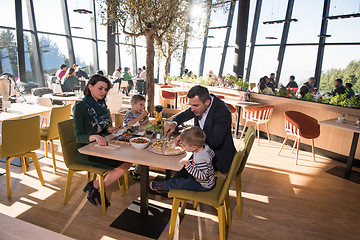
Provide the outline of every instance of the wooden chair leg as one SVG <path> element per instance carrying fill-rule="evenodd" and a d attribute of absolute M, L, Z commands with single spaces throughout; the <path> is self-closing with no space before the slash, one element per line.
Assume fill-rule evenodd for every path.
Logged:
<path fill-rule="evenodd" d="M 173 238 L 175 228 L 176 220 L 177 217 L 180 204 L 180 200 L 175 198 L 173 200 L 171 215 L 169 223 L 169 229 L 168 240 L 174 239 Z"/>
<path fill-rule="evenodd" d="M 123 176 L 118 179 L 118 183 L 122 196 L 125 196 L 125 189 L 126 191 L 124 184 L 124 177 Z"/>
<path fill-rule="evenodd" d="M 237 204 L 238 216 L 242 216 L 242 199 L 241 182 L 241 176 L 235 176 L 236 190 Z"/>
<path fill-rule="evenodd" d="M 93 180 L 95 181 L 97 177 L 97 174 L 94 173 Z"/>
<path fill-rule="evenodd" d="M 289 135 L 287 134 L 284 140 L 284 142 L 283 142 L 277 155 L 279 156 L 287 140 Z"/>
<path fill-rule="evenodd" d="M 198 205 L 198 202 L 196 201 L 194 201 L 193 208 L 196 209 L 197 209 Z"/>
<path fill-rule="evenodd" d="M 129 173 L 127 170 L 124 175 L 124 180 L 125 190 L 128 190 L 129 182 Z"/>
<path fill-rule="evenodd" d="M 265 123 L 267 134 L 269 144 L 270 142 L 270 135 L 269 134 L 268 123 Z"/>
<path fill-rule="evenodd" d="M 68 202 L 69 194 L 72 181 L 72 179 L 74 171 L 70 169 L 68 169 L 68 172 L 66 185 L 65 189 L 64 204 L 67 204 Z"/>
<path fill-rule="evenodd" d="M 242 133 L 240 137 L 241 140 L 245 132 L 248 122 L 247 120 L 246 120 Z"/>
<path fill-rule="evenodd" d="M 7 197 L 10 198 L 11 198 L 11 183 L 10 168 L 10 164 L 13 159 L 15 158 L 13 157 L 8 157 L 7 159 L 6 157 L 5 163 L 6 173 L 6 177 L 7 193 Z"/>
<path fill-rule="evenodd" d="M 259 125 L 260 124 L 256 123 L 257 132 L 258 136 L 258 144 L 260 147 L 260 134 Z"/>
<path fill-rule="evenodd" d="M 225 240 L 226 238 L 225 220 L 225 214 L 224 205 L 221 206 L 217 208 L 218 213 L 218 217 L 219 229 L 220 240 Z"/>
<path fill-rule="evenodd" d="M 183 217 L 184 215 L 184 214 L 186 207 L 187 201 L 183 200 L 185 201 L 181 201 L 181 205 L 180 216 Z"/>
<path fill-rule="evenodd" d="M 315 158 L 314 145 L 314 139 L 312 139 L 312 150 L 314 162 L 315 162 Z"/>
<path fill-rule="evenodd" d="M 37 154 L 34 152 L 30 152 L 26 154 L 29 156 L 27 157 L 31 157 L 33 161 L 34 165 L 38 175 L 41 185 L 45 185 L 42 173 L 38 159 Z"/>
<path fill-rule="evenodd" d="M 28 157 L 24 157 L 26 165 L 26 167 L 29 167 L 29 163 L 30 159 Z"/>
<path fill-rule="evenodd" d="M 48 143 L 49 142 L 45 141 L 45 157 L 48 158 Z"/>
<path fill-rule="evenodd" d="M 91 178 L 91 173 L 89 172 L 87 172 L 87 182 L 89 182 Z"/>
<path fill-rule="evenodd" d="M 297 143 L 298 138 L 296 137 L 293 145 L 292 152 L 293 154 Z"/>
<path fill-rule="evenodd" d="M 56 171 L 56 161 L 55 157 L 54 144 L 53 140 L 50 140 L 51 146 L 52 155 L 53 165 L 53 170 L 55 174 Z"/>
<path fill-rule="evenodd" d="M 40 126 L 42 129 L 44 122 L 45 118 L 43 117 L 42 116 L 41 126 Z"/>
<path fill-rule="evenodd" d="M 105 214 L 106 214 L 105 196 L 104 181 L 104 176 L 102 175 L 101 174 L 99 183 L 100 195 L 101 203 L 102 213 Z"/>
<path fill-rule="evenodd" d="M 298 161 L 299 149 L 300 139 L 299 137 L 297 143 L 297 147 L 296 160 L 296 166 Z"/>
<path fill-rule="evenodd" d="M 230 227 L 232 222 L 231 216 L 231 212 L 229 199 L 229 195 L 228 193 L 225 199 L 225 213 L 227 226 Z"/>
<path fill-rule="evenodd" d="M 24 174 L 26 174 L 26 163 L 24 157 L 20 157 L 22 167 L 23 173 Z"/>

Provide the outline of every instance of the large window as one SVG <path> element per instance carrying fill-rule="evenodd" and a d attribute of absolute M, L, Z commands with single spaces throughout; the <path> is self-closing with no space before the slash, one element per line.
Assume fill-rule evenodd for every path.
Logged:
<path fill-rule="evenodd" d="M 37 29 L 39 31 L 57 33 L 61 34 L 65 34 L 63 17 L 61 4 L 60 0 L 54 0 L 50 1 L 46 0 L 33 0 L 34 9 L 36 21 Z M 27 8 L 26 7 L 25 1 L 23 0 L 23 9 Z M 28 16 L 23 16 L 23 19 L 28 18 Z"/>
<path fill-rule="evenodd" d="M 252 66 L 249 82 L 258 83 L 260 78 L 266 75 L 267 76 L 276 71 L 277 67 L 277 58 L 279 47 L 256 47 L 254 52 L 254 56 Z"/>

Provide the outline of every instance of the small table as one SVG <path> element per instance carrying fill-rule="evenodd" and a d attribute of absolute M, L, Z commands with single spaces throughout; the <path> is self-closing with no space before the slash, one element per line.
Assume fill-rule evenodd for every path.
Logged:
<path fill-rule="evenodd" d="M 49 107 L 40 105 L 23 103 L 12 103 L 10 108 L 7 109 L 7 112 L 1 112 L 0 115 L 0 122 L 5 120 L 16 119 L 32 116 L 50 112 L 52 108 L 53 107 Z"/>
<path fill-rule="evenodd" d="M 148 229 L 150 225 L 154 224 L 151 220 L 149 213 L 148 192 L 149 194 L 149 166 L 170 170 L 178 171 L 182 169 L 183 165 L 181 165 L 179 161 L 184 158 L 190 158 L 189 154 L 183 154 L 175 156 L 167 156 L 155 154 L 148 149 L 134 149 L 131 145 L 123 144 L 119 144 L 119 147 L 115 149 L 110 149 L 103 147 L 96 146 L 96 143 L 92 143 L 78 149 L 80 153 L 90 155 L 107 158 L 115 160 L 138 164 L 140 164 L 141 169 L 140 188 L 140 213 L 136 213 L 130 217 L 126 219 L 126 224 L 137 225 L 136 230 L 132 233 L 139 233 L 144 229 Z M 123 213 L 129 208 L 133 208 L 132 203 Z M 164 224 L 160 222 L 156 224 Z M 123 229 L 127 229 L 125 225 Z M 152 212 L 153 216 L 156 213 Z"/>
<path fill-rule="evenodd" d="M 51 94 L 46 94 L 41 97 L 46 98 L 48 98 L 55 101 L 61 101 L 65 103 L 65 104 L 69 104 L 74 105 L 77 101 L 81 101 L 83 99 L 77 96 L 56 96 L 55 94 L 55 96 Z"/>
<path fill-rule="evenodd" d="M 178 101 L 178 94 L 181 93 L 187 93 L 188 91 L 188 89 L 180 88 L 160 88 L 161 92 L 162 90 L 174 93 L 175 95 L 174 105 L 175 109 L 177 109 Z"/>
<path fill-rule="evenodd" d="M 355 127 L 355 122 L 349 121 L 344 122 L 346 123 L 340 123 L 335 119 L 330 119 L 328 120 L 320 121 L 319 124 L 326 125 L 334 127 L 339 128 L 346 131 L 351 131 L 353 132 L 353 136 L 352 143 L 350 148 L 350 152 L 348 157 L 346 170 L 345 172 L 345 176 L 346 180 L 350 176 L 357 146 L 359 137 L 360 129 L 360 127 L 356 126 Z"/>
<path fill-rule="evenodd" d="M 241 107 L 243 107 L 255 105 L 259 105 L 259 103 L 255 102 L 251 102 L 241 101 L 226 99 L 220 99 L 222 100 L 226 103 L 228 104 L 235 105 L 237 108 L 236 113 L 237 111 L 236 122 L 234 134 L 234 137 L 237 137 L 240 123 L 241 113 Z"/>

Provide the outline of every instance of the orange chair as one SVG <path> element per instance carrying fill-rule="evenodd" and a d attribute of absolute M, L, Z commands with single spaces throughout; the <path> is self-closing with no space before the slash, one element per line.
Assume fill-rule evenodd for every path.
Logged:
<path fill-rule="evenodd" d="M 179 98 L 179 103 L 180 109 L 184 109 L 188 108 L 189 104 L 189 98 L 185 95 L 181 96 Z"/>
<path fill-rule="evenodd" d="M 270 120 L 274 107 L 273 105 L 256 105 L 254 106 L 249 106 L 244 108 L 243 111 L 243 117 L 246 121 L 240 139 L 241 139 L 245 132 L 248 122 L 252 122 L 256 123 L 255 127 L 255 131 L 257 128 L 258 138 L 258 145 L 260 145 L 260 136 L 259 125 L 261 124 L 265 124 L 269 143 L 270 141 L 268 126 L 268 123 Z"/>
<path fill-rule="evenodd" d="M 162 89 L 167 88 L 172 88 L 172 86 L 164 85 L 166 86 L 161 86 L 160 89 L 161 97 L 163 101 L 163 106 L 166 104 L 164 103 L 170 100 L 170 103 L 174 102 L 175 98 L 175 93 L 164 90 Z M 174 104 L 169 104 L 170 106 Z"/>
<path fill-rule="evenodd" d="M 297 143 L 296 163 L 297 165 L 299 150 L 299 146 L 301 137 L 312 140 L 312 151 L 314 160 L 315 162 L 314 143 L 314 139 L 320 135 L 320 126 L 317 120 L 307 115 L 300 112 L 294 111 L 288 111 L 284 113 L 285 123 L 285 130 L 287 134 L 283 143 L 278 153 L 279 156 L 289 136 L 292 135 L 296 137 L 292 150 L 292 153 Z"/>

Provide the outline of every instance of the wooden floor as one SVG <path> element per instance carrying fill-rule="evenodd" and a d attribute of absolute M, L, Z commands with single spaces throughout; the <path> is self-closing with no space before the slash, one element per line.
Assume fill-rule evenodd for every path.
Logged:
<path fill-rule="evenodd" d="M 360 239 L 360 184 L 339 177 L 325 172 L 337 166 L 344 166 L 344 164 L 317 155 L 314 163 L 309 152 L 300 152 L 299 164 L 295 165 L 294 157 L 289 146 L 285 146 L 280 158 L 276 154 L 281 144 L 262 140 L 260 146 L 255 143 L 242 177 L 243 183 L 244 210 L 242 217 L 238 217 L 236 212 L 234 184 L 232 188 L 230 201 L 232 208 L 233 224 L 228 230 L 228 239 Z M 40 186 L 34 166 L 30 164 L 28 174 L 24 175 L 19 167 L 11 166 L 12 198 L 8 199 L 6 195 L 5 175 L 0 176 L 0 212 L 76 239 L 147 239 L 140 236 L 109 227 L 111 223 L 131 202 L 139 197 L 140 184 L 130 179 L 129 189 L 123 197 L 115 184 L 107 191 L 111 204 L 106 215 L 101 214 L 100 207 L 96 207 L 87 202 L 86 195 L 81 191 L 86 182 L 86 173 L 76 173 L 73 179 L 68 206 L 63 204 L 64 190 L 67 170 L 62 160 L 59 142 L 56 142 L 56 148 L 58 171 L 55 175 L 52 170 L 52 162 L 50 158 L 44 158 L 40 159 L 42 171 L 46 182 L 45 186 Z M 216 211 L 210 207 L 200 204 L 198 211 L 191 210 L 192 205 L 188 204 L 185 217 L 176 232 L 175 239 L 218 239 L 218 229 Z M 154 202 L 171 208 L 171 200 L 163 197 L 150 195 L 150 199 Z M 166 229 L 159 239 L 167 239 L 167 229 Z M 0 162 L 0 172 L 4 171 L 5 165 Z M 43 154 L 43 149 L 38 151 Z"/>

